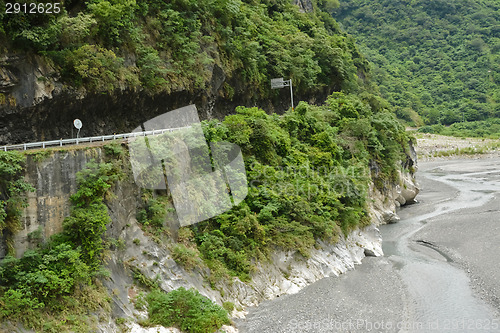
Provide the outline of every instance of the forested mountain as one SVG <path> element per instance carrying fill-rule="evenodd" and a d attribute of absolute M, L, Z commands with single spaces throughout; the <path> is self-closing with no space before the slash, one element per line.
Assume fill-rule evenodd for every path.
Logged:
<path fill-rule="evenodd" d="M 464 120 L 469 121 L 500 117 L 500 2 L 493 0 L 439 0 L 435 1 L 419 0 L 346 0 L 341 2 L 340 7 L 334 11 L 334 16 L 345 30 L 352 34 L 361 46 L 363 53 L 374 66 L 373 77 L 379 85 L 382 95 L 395 105 L 398 116 L 418 125 L 425 123 L 431 124 L 440 122 L 445 125 Z"/>

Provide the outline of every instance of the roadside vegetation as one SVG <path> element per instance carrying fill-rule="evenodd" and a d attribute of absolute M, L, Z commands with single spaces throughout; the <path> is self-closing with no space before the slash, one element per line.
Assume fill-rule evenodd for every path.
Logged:
<path fill-rule="evenodd" d="M 212 270 L 209 279 L 213 286 L 221 279 L 237 276 L 244 281 L 249 280 L 257 261 L 267 260 L 276 248 L 295 251 L 306 258 L 318 239 L 334 243 L 355 228 L 371 223 L 367 214 L 367 198 L 369 185 L 373 180 L 382 192 L 389 182 L 399 182 L 398 173 L 408 157 L 410 139 L 396 117 L 385 109 L 375 109 L 367 102 L 354 95 L 334 93 L 327 100 L 324 106 L 315 106 L 302 102 L 293 111 L 289 111 L 282 116 L 270 115 L 259 109 L 238 107 L 235 114 L 227 116 L 222 122 L 210 121 L 203 123 L 205 135 L 210 142 L 226 141 L 235 143 L 241 147 L 245 162 L 249 189 L 246 199 L 236 207 L 212 219 L 179 230 L 176 245 L 171 248 L 175 260 L 190 270 L 206 265 Z M 152 226 L 163 227 L 166 197 L 159 196 L 155 199 L 146 198 L 145 209 L 139 212 L 140 222 L 148 228 Z"/>

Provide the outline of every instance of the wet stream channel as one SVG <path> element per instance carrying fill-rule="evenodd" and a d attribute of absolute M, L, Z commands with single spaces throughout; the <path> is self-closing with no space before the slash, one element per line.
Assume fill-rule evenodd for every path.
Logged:
<path fill-rule="evenodd" d="M 406 287 L 409 301 L 404 313 L 404 318 L 409 324 L 407 328 L 410 331 L 462 332 L 480 331 L 489 332 L 500 331 L 499 327 L 500 323 L 493 308 L 474 295 L 470 285 L 470 279 L 464 270 L 444 251 L 438 245 L 415 236 L 422 229 L 429 223 L 439 223 L 441 216 L 460 215 L 460 211 L 481 207 L 495 198 L 494 194 L 500 192 L 500 173 L 496 165 L 479 172 L 474 168 L 459 170 L 442 169 L 439 165 L 418 173 L 423 180 L 424 190 L 418 198 L 427 203 L 432 202 L 433 211 L 414 214 L 420 207 L 408 207 L 400 211 L 401 222 L 397 224 L 381 226 L 384 254 L 393 264 Z M 439 183 L 449 186 L 447 191 L 426 193 L 425 188 L 430 189 Z M 440 230 L 445 233 L 446 229 Z"/>

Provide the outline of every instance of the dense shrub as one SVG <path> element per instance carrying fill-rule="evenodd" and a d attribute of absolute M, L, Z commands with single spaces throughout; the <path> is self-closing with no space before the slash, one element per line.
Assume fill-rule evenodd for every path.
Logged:
<path fill-rule="evenodd" d="M 152 324 L 162 325 L 167 327 L 172 326 L 178 327 L 183 331 L 191 333 L 205 333 L 214 332 L 223 325 L 230 323 L 226 310 L 216 304 L 193 289 L 187 290 L 182 287 L 167 293 L 157 290 L 150 292 L 147 296 L 149 320 Z"/>
<path fill-rule="evenodd" d="M 0 34 L 19 48 L 27 49 L 52 59 L 60 67 L 63 81 L 95 91 L 109 91 L 126 87 L 145 87 L 150 93 L 203 89 L 211 81 L 214 65 L 221 67 L 228 79 L 235 78 L 245 82 L 244 94 L 275 98 L 279 92 L 267 88 L 270 78 L 287 77 L 293 78 L 294 86 L 304 93 L 324 93 L 335 90 L 356 88 L 357 84 L 355 74 L 368 71 L 367 64 L 350 37 L 343 34 L 332 17 L 320 9 L 333 10 L 337 1 L 320 1 L 312 13 L 300 13 L 297 7 L 286 1 L 279 2 L 227 0 L 223 1 L 92 0 L 83 2 L 65 1 L 61 12 L 56 15 L 32 14 L 0 15 Z M 228 86 L 228 95 L 234 95 L 235 89 L 241 94 L 243 89 Z"/>
<path fill-rule="evenodd" d="M 334 242 L 346 232 L 370 222 L 366 210 L 366 200 L 370 178 L 378 179 L 377 183 L 383 186 L 384 182 L 397 180 L 400 161 L 404 160 L 408 145 L 405 129 L 392 114 L 355 96 L 335 92 L 322 107 L 314 106 L 301 102 L 294 111 L 289 111 L 281 117 L 270 115 L 256 108 L 237 108 L 235 115 L 227 116 L 222 123 L 204 122 L 204 130 L 208 140 L 217 141 L 225 140 L 238 143 L 241 148 L 245 159 L 249 189 L 248 196 L 240 205 L 225 213 L 193 227 L 199 251 L 209 266 L 219 269 L 221 263 L 230 275 L 236 275 L 243 279 L 248 279 L 252 271 L 252 260 L 265 258 L 276 247 L 297 251 L 306 257 L 318 238 Z M 371 161 L 379 166 L 377 173 L 371 174 L 369 167 Z"/>

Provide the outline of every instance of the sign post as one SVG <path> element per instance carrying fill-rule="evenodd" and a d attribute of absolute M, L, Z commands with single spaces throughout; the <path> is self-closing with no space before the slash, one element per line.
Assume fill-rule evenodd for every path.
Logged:
<path fill-rule="evenodd" d="M 290 88 L 291 101 L 292 111 L 294 111 L 293 91 L 292 83 L 292 79 L 286 80 L 285 80 L 282 78 L 274 78 L 276 79 L 271 79 L 271 89 L 278 89 L 289 86 Z"/>
<path fill-rule="evenodd" d="M 77 141 L 78 143 L 79 134 L 81 127 L 82 129 L 82 124 L 81 120 L 77 119 L 75 119 L 73 123 L 75 128 L 78 129 L 77 136 Z"/>

